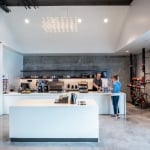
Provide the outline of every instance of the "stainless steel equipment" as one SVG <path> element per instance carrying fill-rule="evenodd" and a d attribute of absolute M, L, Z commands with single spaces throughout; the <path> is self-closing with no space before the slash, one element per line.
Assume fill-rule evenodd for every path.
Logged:
<path fill-rule="evenodd" d="M 48 92 L 48 85 L 44 85 L 43 90 L 44 92 Z"/>
<path fill-rule="evenodd" d="M 48 82 L 48 87 L 49 91 L 62 91 L 64 86 L 64 82 L 57 80 L 59 81 L 54 81 Z"/>
<path fill-rule="evenodd" d="M 37 80 L 36 84 L 37 88 L 37 90 L 39 93 L 42 92 L 48 92 L 48 81 L 46 80 Z"/>
<path fill-rule="evenodd" d="M 84 81 L 82 81 L 78 83 L 78 88 L 80 93 L 87 93 L 88 91 L 88 82 Z"/>
<path fill-rule="evenodd" d="M 33 91 L 31 91 L 29 83 L 21 83 L 19 88 L 18 91 L 19 92 L 27 94 L 27 93 L 31 93 Z"/>
<path fill-rule="evenodd" d="M 61 95 L 60 94 L 59 99 L 55 99 L 55 103 L 68 103 L 69 102 L 69 98 L 68 95 Z"/>
<path fill-rule="evenodd" d="M 70 99 L 71 104 L 76 104 L 77 96 L 75 93 L 71 93 L 71 101 Z"/>
<path fill-rule="evenodd" d="M 26 90 L 30 89 L 29 83 L 21 83 L 20 88 L 21 86 L 22 90 Z"/>

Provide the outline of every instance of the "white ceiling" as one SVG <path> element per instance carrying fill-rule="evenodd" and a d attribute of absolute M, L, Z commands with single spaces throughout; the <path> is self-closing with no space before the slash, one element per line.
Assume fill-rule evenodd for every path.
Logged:
<path fill-rule="evenodd" d="M 118 43 L 117 53 L 115 54 L 123 54 L 126 52 L 124 51 L 129 51 L 129 53 L 138 53 L 142 51 L 142 48 L 146 48 L 146 50 L 149 50 L 150 48 L 150 10 L 149 8 L 150 4 L 150 0 L 134 0 L 129 10 L 126 21 L 123 28 L 122 33 L 119 44 Z"/>
<path fill-rule="evenodd" d="M 5 18 L 6 18 L 10 28 L 13 33 L 17 39 L 19 47 L 21 47 L 20 52 L 25 53 L 50 53 L 48 54 L 57 53 L 55 54 L 62 53 L 112 53 L 116 51 L 119 41 L 121 32 L 128 12 L 129 6 L 68 6 L 50 6 L 48 7 L 40 7 L 37 9 L 26 10 L 24 7 L 12 7 L 11 10 L 12 12 L 8 14 L 5 14 Z M 68 10 L 68 16 L 76 16 L 82 18 L 82 22 L 79 26 L 78 33 L 47 33 L 41 28 L 42 22 L 42 17 L 51 16 L 49 17 L 67 16 L 67 8 Z M 24 22 L 25 17 L 29 19 L 31 23 L 27 25 Z M 103 21 L 106 17 L 109 19 L 109 23 L 105 25 Z"/>
<path fill-rule="evenodd" d="M 141 53 L 142 49 L 145 48 L 147 50 L 149 50 L 150 46 L 150 31 L 147 32 L 143 34 L 143 35 L 139 37 L 135 40 L 130 43 L 118 51 L 117 54 L 121 55 L 126 53 L 124 52 L 127 51 L 130 53 L 130 52 L 135 53 Z M 126 54 L 128 54 L 127 52 Z"/>

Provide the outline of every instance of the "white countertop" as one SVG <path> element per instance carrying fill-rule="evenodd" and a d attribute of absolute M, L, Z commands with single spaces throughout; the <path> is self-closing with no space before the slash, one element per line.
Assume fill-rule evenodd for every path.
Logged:
<path fill-rule="evenodd" d="M 94 91 L 90 91 L 87 93 L 81 93 L 77 91 L 72 91 L 68 92 L 61 92 L 55 93 L 55 92 L 41 93 L 36 92 L 34 93 L 35 92 L 31 93 L 26 94 L 28 93 L 26 93 L 24 94 L 16 92 L 10 92 L 6 94 L 2 94 L 5 96 L 25 96 L 30 95 L 35 96 L 39 95 L 40 96 L 48 96 L 52 94 L 55 95 L 59 95 L 57 94 L 62 95 L 66 95 L 71 93 L 82 94 L 92 94 L 107 95 L 115 95 L 126 94 L 124 92 L 116 93 L 112 93 L 110 92 L 106 93 Z"/>
<path fill-rule="evenodd" d="M 95 106 L 97 105 L 95 101 L 94 100 L 86 101 L 86 105 L 71 104 L 67 103 L 69 104 L 61 103 L 55 103 L 54 100 L 42 99 L 41 99 L 37 101 L 30 99 L 26 100 L 24 100 L 20 102 L 18 102 L 12 106 L 10 107 L 78 107 L 83 106 L 81 107 L 85 106 L 83 107 L 91 106 Z M 79 99 L 76 101 L 83 101 L 85 100 Z"/>
<path fill-rule="evenodd" d="M 112 114 L 113 112 L 111 98 L 111 96 L 115 95 L 119 95 L 120 96 L 119 101 L 120 114 L 125 114 L 126 112 L 126 93 L 123 93 L 123 92 L 115 94 L 111 93 L 102 93 L 91 91 L 90 91 L 87 93 L 80 93 L 77 91 L 69 91 L 71 92 L 55 93 L 37 93 L 23 94 L 15 92 L 10 93 L 6 94 L 3 95 L 4 109 L 4 114 L 9 114 L 9 108 L 19 102 L 21 102 L 25 100 L 33 100 L 36 102 L 42 100 L 42 102 L 45 100 L 49 100 L 43 104 L 42 103 L 43 107 L 45 105 L 49 107 L 53 104 L 49 102 L 59 98 L 60 95 L 67 95 L 69 98 L 70 101 L 71 97 L 71 93 L 76 93 L 77 95 L 77 101 L 81 99 L 86 101 L 93 100 L 98 104 L 99 112 L 99 114 Z M 59 106 L 59 105 L 68 107 L 69 105 L 66 106 L 66 104 L 55 104 L 55 106 Z M 42 104 L 39 102 L 35 105 L 40 105 Z M 70 105 L 74 108 L 75 108 L 76 105 Z M 86 105 L 81 105 L 82 107 Z M 36 103 L 32 102 L 34 103 L 32 105 Z"/>

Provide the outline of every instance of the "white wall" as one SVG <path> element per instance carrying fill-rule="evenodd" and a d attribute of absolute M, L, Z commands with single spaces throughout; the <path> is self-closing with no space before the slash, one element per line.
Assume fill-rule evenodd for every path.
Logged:
<path fill-rule="evenodd" d="M 4 75 L 8 75 L 9 83 L 9 88 L 12 89 L 10 88 L 14 89 L 18 88 L 19 84 L 20 73 L 22 72 L 20 72 L 23 68 L 23 56 L 20 54 L 12 50 L 7 47 L 4 47 L 3 63 L 3 71 L 4 69 L 3 73 Z"/>
<path fill-rule="evenodd" d="M 7 14 L 3 11 L 0 9 L 0 42 L 2 42 L 6 44 L 4 45 L 8 45 L 8 46 L 13 48 L 14 49 L 18 50 L 18 51 L 20 50 L 19 45 L 17 41 L 14 32 L 13 34 L 13 30 L 11 30 L 11 24 L 8 23 L 6 19 Z"/>
<path fill-rule="evenodd" d="M 3 66 L 3 46 L 1 42 L 0 45 L 0 116 L 3 112 L 3 95 L 2 84 L 2 80 Z"/>
<path fill-rule="evenodd" d="M 120 49 L 124 47 L 139 37 L 146 32 L 150 30 L 150 0 L 134 0 L 133 4 L 132 5 L 129 10 L 128 15 L 126 19 L 120 39 L 119 46 L 118 44 L 118 49 Z"/>

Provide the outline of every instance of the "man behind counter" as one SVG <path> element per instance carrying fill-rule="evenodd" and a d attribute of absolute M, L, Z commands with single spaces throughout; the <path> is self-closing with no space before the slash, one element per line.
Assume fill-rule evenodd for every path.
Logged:
<path fill-rule="evenodd" d="M 101 73 L 97 73 L 96 76 L 93 81 L 93 91 L 101 91 L 102 90 L 102 86 Z"/>

